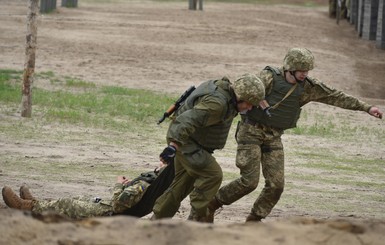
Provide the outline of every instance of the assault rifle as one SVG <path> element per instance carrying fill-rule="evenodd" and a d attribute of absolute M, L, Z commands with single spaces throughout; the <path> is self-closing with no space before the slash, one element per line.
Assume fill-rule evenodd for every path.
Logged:
<path fill-rule="evenodd" d="M 183 103 L 192 92 L 196 89 L 195 86 L 191 86 L 190 88 L 185 91 L 175 103 L 170 106 L 159 120 L 157 124 L 159 125 L 161 123 L 168 117 L 172 115 Z"/>

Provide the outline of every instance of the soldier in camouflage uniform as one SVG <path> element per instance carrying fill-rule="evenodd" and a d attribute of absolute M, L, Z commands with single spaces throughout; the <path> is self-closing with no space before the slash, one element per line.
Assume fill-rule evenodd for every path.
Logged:
<path fill-rule="evenodd" d="M 259 221 L 267 216 L 279 200 L 284 188 L 284 152 L 281 137 L 285 129 L 296 127 L 296 123 L 300 115 L 301 107 L 312 101 L 323 103 L 351 110 L 364 111 L 377 118 L 382 118 L 382 112 L 377 108 L 324 84 L 315 78 L 308 77 L 308 72 L 314 68 L 314 55 L 306 48 L 291 48 L 284 59 L 284 64 L 282 68 L 268 66 L 260 72 L 260 77 L 266 88 L 266 98 L 256 107 L 243 116 L 237 134 L 237 141 L 238 145 L 236 159 L 236 166 L 240 169 L 241 177 L 220 188 L 214 199 L 209 203 L 209 220 L 213 221 L 215 210 L 224 205 L 229 205 L 255 190 L 259 182 L 260 168 L 265 179 L 265 185 L 261 193 L 255 202 L 246 221 Z"/>
<path fill-rule="evenodd" d="M 37 200 L 32 196 L 26 186 L 22 186 L 20 189 L 20 198 L 14 193 L 10 187 L 4 187 L 2 191 L 3 198 L 5 202 L 9 207 L 19 209 L 32 211 L 34 213 L 39 214 L 45 211 L 54 211 L 73 219 L 80 219 L 90 217 L 103 216 L 107 216 L 124 213 L 128 209 L 132 207 L 140 201 L 150 184 L 158 175 L 163 168 L 161 168 L 151 172 L 143 173 L 137 178 L 133 180 L 130 180 L 122 176 L 118 176 L 117 181 L 113 189 L 113 194 L 111 200 L 97 200 L 92 201 L 88 198 L 61 198 L 53 201 Z"/>
<path fill-rule="evenodd" d="M 168 130 L 167 135 L 168 145 L 160 155 L 162 161 L 167 162 L 174 159 L 175 169 L 175 177 L 170 187 L 157 200 L 153 209 L 154 215 L 151 219 L 157 219 L 169 217 L 173 217 L 178 210 L 183 199 L 190 194 L 190 202 L 193 214 L 189 219 L 205 223 L 208 212 L 207 206 L 219 188 L 223 177 L 221 168 L 212 155 L 215 149 L 223 149 L 234 117 L 240 112 L 250 110 L 253 105 L 257 105 L 264 96 L 264 86 L 256 75 L 246 74 L 232 83 L 226 78 L 204 82 L 194 90 L 181 107 L 176 111 Z"/>

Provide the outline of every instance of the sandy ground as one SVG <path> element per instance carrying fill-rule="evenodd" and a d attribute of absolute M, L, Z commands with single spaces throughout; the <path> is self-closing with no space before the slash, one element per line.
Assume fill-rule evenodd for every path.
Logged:
<path fill-rule="evenodd" d="M 267 65 L 281 65 L 284 55 L 290 47 L 303 46 L 312 50 L 316 58 L 316 69 L 310 74 L 333 86 L 377 105 L 384 111 L 385 107 L 385 51 L 375 48 L 374 42 L 360 39 L 352 26 L 344 21 L 338 26 L 328 17 L 327 6 L 310 8 L 287 5 L 259 5 L 207 3 L 204 11 L 187 11 L 187 3 L 156 3 L 148 1 L 114 1 L 97 4 L 79 0 L 79 8 L 73 9 L 59 8 L 52 13 L 39 16 L 36 72 L 52 71 L 59 75 L 75 77 L 101 85 L 108 84 L 173 93 L 182 92 L 191 85 L 208 79 L 226 76 L 233 78 L 246 72 L 257 72 Z M 184 221 L 188 211 L 188 202 L 184 202 L 178 215 L 172 220 L 152 223 L 145 219 L 138 220 L 125 217 L 89 220 L 82 223 L 43 223 L 25 214 L 7 209 L 0 209 L 0 244 L 122 244 L 128 241 L 138 244 L 151 244 L 155 241 L 161 244 L 232 244 L 257 242 L 270 244 L 382 244 L 385 228 L 383 211 L 383 202 L 372 203 L 374 212 L 368 214 L 356 213 L 320 212 L 308 209 L 307 213 L 289 206 L 277 207 L 263 225 L 244 225 L 243 221 L 251 206 L 252 197 L 248 197 L 224 210 L 217 216 L 216 225 L 203 225 Z M 46 162 L 52 161 L 83 162 L 87 165 L 102 165 L 131 159 L 139 164 L 131 167 L 141 169 L 150 167 L 155 162 L 160 148 L 150 149 L 141 144 L 141 136 L 132 139 L 132 144 L 141 149 L 131 151 L 101 142 L 90 142 L 80 131 L 78 136 L 73 134 L 73 144 L 57 142 L 16 142 L 1 133 L 0 150 L 5 159 L 12 154 Z M 27 1 L 15 0 L 0 0 L 0 68 L 22 70 L 24 60 Z M 81 195 L 90 192 L 106 194 L 108 190 L 106 186 L 94 185 L 95 180 L 89 180 L 90 175 L 81 173 L 65 183 L 42 178 L 33 178 L 28 182 L 39 198 L 57 198 L 61 196 Z M 315 141 L 287 135 L 284 140 L 289 143 L 285 146 L 289 152 L 302 144 L 305 139 L 309 146 L 323 145 L 335 150 L 336 154 L 361 154 L 370 156 L 377 155 L 380 162 L 385 159 L 384 149 L 376 147 L 376 139 L 366 145 L 352 143 L 346 146 L 332 145 L 326 141 Z M 354 114 L 313 104 L 312 109 L 328 114 L 335 114 L 376 128 L 385 126 L 363 114 Z M 20 183 L 17 173 L 5 173 L 0 170 L 0 184 L 16 188 Z M 225 170 L 237 171 L 233 164 L 233 156 L 219 156 Z M 346 218 L 342 220 L 317 221 L 313 219 Z M 282 219 L 293 216 L 311 216 L 299 219 Z M 36 80 L 36 86 L 49 86 Z M 76 132 L 76 127 L 62 130 Z M 89 134 L 101 133 L 90 130 Z"/>

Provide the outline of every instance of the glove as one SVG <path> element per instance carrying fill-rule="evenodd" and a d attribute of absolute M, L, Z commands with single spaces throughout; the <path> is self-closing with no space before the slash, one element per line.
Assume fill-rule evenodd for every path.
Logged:
<path fill-rule="evenodd" d="M 167 164 L 171 163 L 175 157 L 176 153 L 176 148 L 174 146 L 170 145 L 166 147 L 160 155 L 160 157 L 161 161 Z"/>

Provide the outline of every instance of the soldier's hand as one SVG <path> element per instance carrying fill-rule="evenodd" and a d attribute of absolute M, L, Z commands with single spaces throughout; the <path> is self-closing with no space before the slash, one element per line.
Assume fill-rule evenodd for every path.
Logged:
<path fill-rule="evenodd" d="M 117 183 L 120 183 L 124 185 L 125 184 L 131 181 L 124 176 L 118 176 L 117 179 Z"/>
<path fill-rule="evenodd" d="M 375 108 L 374 106 L 370 108 L 368 113 L 373 116 L 378 118 L 382 119 L 382 117 L 383 113 L 376 107 Z"/>
<path fill-rule="evenodd" d="M 175 158 L 176 152 L 176 147 L 169 145 L 164 149 L 160 155 L 160 159 L 163 163 L 167 164 L 171 163 L 174 158 Z"/>

